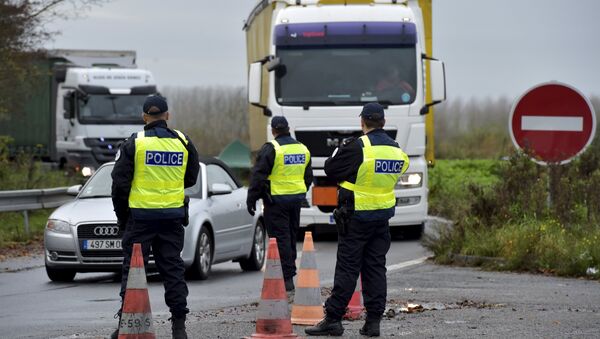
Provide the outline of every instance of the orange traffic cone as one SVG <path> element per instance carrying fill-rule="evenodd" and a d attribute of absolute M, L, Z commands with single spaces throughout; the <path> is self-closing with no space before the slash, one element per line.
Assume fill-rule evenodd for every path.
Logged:
<path fill-rule="evenodd" d="M 321 294 L 319 275 L 316 262 L 316 256 L 311 232 L 305 232 L 304 241 L 295 294 L 291 314 L 291 321 L 293 324 L 308 325 L 314 325 L 320 321 L 324 316 Z"/>
<path fill-rule="evenodd" d="M 270 238 L 268 247 L 266 268 L 261 298 L 258 309 L 256 324 L 256 332 L 249 338 L 297 338 L 297 335 L 292 332 L 288 302 L 283 276 L 279 253 L 276 240 L 275 238 Z"/>
<path fill-rule="evenodd" d="M 346 310 L 346 314 L 344 315 L 344 319 L 349 320 L 358 320 L 361 318 L 364 308 L 362 299 L 361 286 L 361 278 L 360 274 L 358 280 L 356 284 L 355 290 L 350 301 Z"/>
<path fill-rule="evenodd" d="M 152 317 L 143 258 L 140 244 L 136 242 L 133 246 L 133 251 L 131 260 L 123 306 L 119 329 L 119 339 L 155 339 Z"/>

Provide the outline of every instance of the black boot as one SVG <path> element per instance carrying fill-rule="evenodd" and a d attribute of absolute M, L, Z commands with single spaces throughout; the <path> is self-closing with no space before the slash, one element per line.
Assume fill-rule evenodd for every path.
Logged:
<path fill-rule="evenodd" d="M 176 317 L 174 316 L 168 319 L 172 321 L 172 338 L 175 339 L 188 339 L 188 336 L 187 336 L 185 324 L 186 317 L 185 315 L 182 317 Z"/>
<path fill-rule="evenodd" d="M 319 335 L 340 336 L 344 334 L 344 329 L 342 325 L 341 320 L 333 320 L 326 317 L 314 326 L 305 329 L 305 333 L 308 335 L 315 335 L 315 336 Z"/>
<path fill-rule="evenodd" d="M 290 279 L 285 279 L 285 286 L 286 292 L 290 292 L 295 290 L 294 281 L 293 283 L 293 278 L 288 278 Z"/>
<path fill-rule="evenodd" d="M 359 333 L 364 336 L 373 337 L 379 337 L 380 335 L 380 319 L 367 319 L 363 327 L 360 329 Z"/>

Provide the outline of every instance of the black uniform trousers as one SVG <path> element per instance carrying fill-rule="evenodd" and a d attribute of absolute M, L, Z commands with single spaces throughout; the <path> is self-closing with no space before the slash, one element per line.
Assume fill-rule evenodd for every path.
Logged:
<path fill-rule="evenodd" d="M 141 243 L 145 267 L 147 267 L 151 246 L 156 266 L 163 280 L 165 291 L 165 302 L 176 319 L 182 317 L 189 312 L 187 305 L 188 288 L 184 279 L 185 269 L 181 254 L 184 242 L 184 230 L 181 219 L 134 220 L 130 217 L 122 242 L 124 257 L 122 269 L 122 281 L 120 295 L 124 299 L 132 252 L 134 243 Z"/>
<path fill-rule="evenodd" d="M 391 240 L 388 220 L 364 222 L 352 218 L 346 234 L 338 236 L 338 247 L 333 289 L 330 296 L 325 303 L 327 317 L 336 320 L 341 320 L 345 312 L 354 291 L 360 273 L 362 277 L 362 292 L 368 319 L 380 319 L 385 310 L 387 293 L 386 270 L 386 256 L 391 244 Z"/>
<path fill-rule="evenodd" d="M 301 202 L 292 201 L 288 202 L 265 203 L 264 216 L 268 235 L 277 239 L 278 248 L 281 262 L 284 279 L 292 279 L 296 274 L 296 264 L 297 252 L 296 248 L 300 217 Z"/>

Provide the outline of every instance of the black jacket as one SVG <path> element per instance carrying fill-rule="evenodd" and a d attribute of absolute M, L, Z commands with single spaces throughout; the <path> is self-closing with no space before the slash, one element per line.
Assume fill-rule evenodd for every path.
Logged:
<path fill-rule="evenodd" d="M 324 170 L 328 177 L 335 180 L 339 183 L 345 181 L 356 183 L 356 179 L 359 168 L 363 161 L 363 141 L 357 138 L 351 141 L 347 144 L 336 149 L 330 158 L 326 159 Z M 354 217 L 361 221 L 368 221 L 387 220 L 393 216 L 395 212 L 395 207 L 389 209 L 370 211 L 360 211 L 354 212 Z M 383 129 L 376 129 L 371 131 L 367 135 L 372 145 L 386 145 L 399 147 L 397 143 L 391 138 L 387 134 Z M 338 204 L 340 207 L 345 205 L 349 211 L 354 211 L 354 196 L 353 192 L 340 187 L 338 193 Z"/>
<path fill-rule="evenodd" d="M 128 201 L 134 174 L 135 140 L 137 133 L 134 133 L 131 137 L 125 140 L 121 145 L 116 157 L 116 161 L 112 173 L 112 197 L 114 210 L 120 223 L 124 224 L 129 217 L 130 211 Z M 197 181 L 199 169 L 198 153 L 190 139 L 186 136 L 188 143 L 186 147 L 188 151 L 188 161 L 184 181 L 184 188 L 193 186 Z M 146 135 L 155 135 L 161 138 L 176 138 L 179 136 L 173 131 L 168 129 L 166 121 L 160 120 L 147 124 L 144 128 Z M 149 215 L 148 218 L 160 218 L 179 217 L 183 209 L 170 214 L 158 215 Z"/>
<path fill-rule="evenodd" d="M 251 206 L 255 206 L 256 201 L 267 196 L 270 192 L 269 180 L 267 179 L 271 172 L 274 165 L 275 155 L 275 149 L 271 142 L 264 144 L 257 154 L 256 162 L 252 170 L 251 178 L 247 198 L 247 204 Z M 301 201 L 305 198 L 305 194 L 296 194 L 298 195 L 279 196 L 273 197 L 274 202 L 294 202 Z M 281 145 L 293 144 L 300 143 L 288 134 L 276 136 L 275 140 Z M 311 161 L 309 160 L 308 164 L 305 170 L 304 177 L 305 184 L 308 190 L 313 180 Z"/>

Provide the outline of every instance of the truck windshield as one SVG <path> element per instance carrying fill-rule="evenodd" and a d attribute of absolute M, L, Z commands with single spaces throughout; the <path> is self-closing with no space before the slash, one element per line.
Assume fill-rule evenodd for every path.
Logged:
<path fill-rule="evenodd" d="M 414 46 L 356 47 L 336 47 L 323 48 L 308 47 L 280 48 L 277 53 L 284 67 L 276 73 L 275 87 L 277 100 L 280 105 L 295 106 L 361 105 L 367 102 L 376 101 L 391 105 L 405 105 L 413 102 L 417 93 L 416 51 Z"/>
<path fill-rule="evenodd" d="M 79 104 L 78 111 L 78 118 L 81 123 L 96 124 L 144 124 L 141 116 L 143 103 L 147 96 L 145 95 L 116 95 L 104 94 L 100 95 L 90 94 L 78 100 Z"/>

